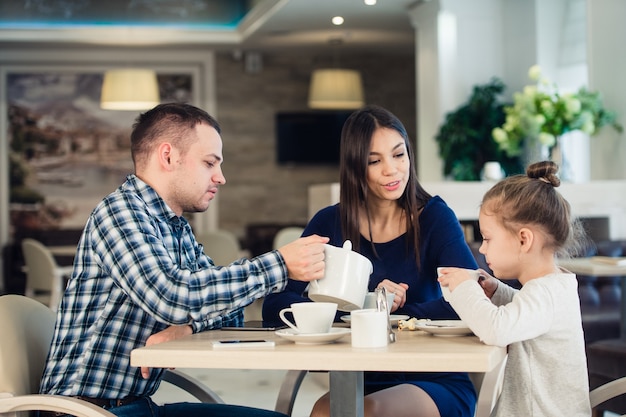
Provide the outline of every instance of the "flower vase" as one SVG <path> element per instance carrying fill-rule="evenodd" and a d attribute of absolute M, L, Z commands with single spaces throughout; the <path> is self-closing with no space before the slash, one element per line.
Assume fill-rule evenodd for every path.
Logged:
<path fill-rule="evenodd" d="M 562 134 L 556 137 L 556 141 L 554 146 L 550 148 L 550 160 L 556 163 L 559 167 L 559 178 L 563 181 L 568 182 L 572 182 L 574 177 L 571 164 L 569 160 L 567 152 L 563 142 L 570 134 L 570 132 Z"/>
<path fill-rule="evenodd" d="M 547 146 L 542 144 L 536 137 L 529 137 L 524 140 L 523 145 L 522 159 L 524 172 L 530 164 L 541 161 L 549 160 L 549 150 Z"/>

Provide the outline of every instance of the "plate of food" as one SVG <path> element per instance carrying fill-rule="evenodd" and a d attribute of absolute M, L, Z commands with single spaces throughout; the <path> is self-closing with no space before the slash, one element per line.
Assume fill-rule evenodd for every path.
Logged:
<path fill-rule="evenodd" d="M 388 317 L 390 317 L 390 322 L 392 326 L 397 326 L 400 320 L 404 320 L 409 319 L 409 315 L 396 315 L 392 314 Z M 345 316 L 341 316 L 341 320 L 347 323 L 350 323 L 351 319 L 350 315 L 343 315 Z"/>
<path fill-rule="evenodd" d="M 415 325 L 417 329 L 439 336 L 459 336 L 472 335 L 473 333 L 469 327 L 461 320 L 418 320 Z"/>

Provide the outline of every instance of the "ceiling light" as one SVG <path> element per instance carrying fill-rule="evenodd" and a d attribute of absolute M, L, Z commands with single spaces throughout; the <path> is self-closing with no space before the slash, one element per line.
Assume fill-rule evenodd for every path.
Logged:
<path fill-rule="evenodd" d="M 316 109 L 355 109 L 364 105 L 364 96 L 362 84 L 361 75 L 358 71 L 345 69 L 318 69 L 313 72 L 309 93 L 309 107 Z"/>
<path fill-rule="evenodd" d="M 100 108 L 112 110 L 147 110 L 159 104 L 159 90 L 155 71 L 147 69 L 127 68 L 106 71 L 104 77 L 101 94 Z"/>
<path fill-rule="evenodd" d="M 344 22 L 344 18 L 341 16 L 336 16 L 332 18 L 332 22 L 333 24 L 338 26 L 343 24 Z"/>
<path fill-rule="evenodd" d="M 376 5 L 377 1 L 375 0 L 364 0 L 365 5 Z"/>

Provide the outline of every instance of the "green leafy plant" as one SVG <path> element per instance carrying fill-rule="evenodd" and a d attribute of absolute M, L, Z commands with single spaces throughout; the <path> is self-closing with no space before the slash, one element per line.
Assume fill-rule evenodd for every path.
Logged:
<path fill-rule="evenodd" d="M 485 162 L 495 161 L 500 163 L 507 175 L 522 172 L 521 161 L 517 155 L 510 156 L 503 151 L 493 138 L 492 131 L 495 127 L 501 126 L 505 120 L 504 105 L 498 101 L 498 97 L 504 91 L 505 86 L 500 79 L 493 78 L 488 84 L 475 86 L 467 103 L 447 115 L 436 137 L 439 147 L 439 154 L 444 162 L 444 175 L 460 181 L 475 181 L 480 179 L 480 174 Z"/>
<path fill-rule="evenodd" d="M 525 86 L 522 92 L 513 93 L 514 104 L 503 108 L 506 115 L 504 124 L 493 129 L 492 135 L 499 146 L 508 156 L 518 156 L 523 152 L 524 140 L 534 140 L 552 149 L 557 143 L 557 138 L 565 133 L 575 130 L 580 130 L 592 136 L 598 133 L 602 127 L 610 125 L 620 133 L 624 129 L 616 120 L 616 113 L 605 109 L 600 93 L 589 91 L 583 87 L 575 93 L 560 93 L 556 84 L 541 76 L 541 68 L 536 65 L 529 69 L 529 78 L 535 83 Z"/>

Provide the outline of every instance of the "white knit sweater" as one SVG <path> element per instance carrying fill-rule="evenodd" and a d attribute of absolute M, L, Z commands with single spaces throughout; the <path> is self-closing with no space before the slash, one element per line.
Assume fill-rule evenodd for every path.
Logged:
<path fill-rule="evenodd" d="M 591 416 L 586 360 L 579 299 L 577 291 L 577 280 L 574 274 L 565 272 L 549 275 L 529 281 L 519 291 L 501 282 L 491 300 L 486 297 L 481 287 L 474 281 L 464 281 L 451 293 L 450 302 L 460 317 L 485 344 L 508 346 L 508 357 L 505 369 L 503 388 L 491 416 L 500 417 L 527 417 L 550 416 L 587 417 Z"/>

